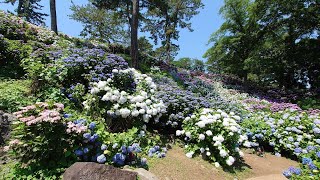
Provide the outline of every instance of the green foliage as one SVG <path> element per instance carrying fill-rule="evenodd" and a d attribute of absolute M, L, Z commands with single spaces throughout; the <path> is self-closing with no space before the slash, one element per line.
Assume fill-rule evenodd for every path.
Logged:
<path fill-rule="evenodd" d="M 70 6 L 73 13 L 70 17 L 75 20 L 83 24 L 84 28 L 80 35 L 84 37 L 88 37 L 90 39 L 95 39 L 101 42 L 105 42 L 110 43 L 112 42 L 117 43 L 124 43 L 128 41 L 128 32 L 125 27 L 126 18 L 125 20 L 120 14 L 109 11 L 105 9 L 100 9 L 90 4 L 82 6 L 74 5 Z"/>
<path fill-rule="evenodd" d="M 0 82 L 0 109 L 5 111 L 12 112 L 16 111 L 21 107 L 34 103 L 36 99 L 30 95 L 30 89 L 31 81 L 29 80 L 11 80 L 7 81 L 4 81 Z"/>
<path fill-rule="evenodd" d="M 311 98 L 312 97 L 307 97 L 309 98 L 306 98 L 297 102 L 297 103 L 301 108 L 305 110 L 312 109 L 320 109 L 320 102 L 319 98 L 315 97 Z"/>
<path fill-rule="evenodd" d="M 32 165 L 26 168 L 24 168 L 22 164 L 18 163 L 10 165 L 10 171 L 2 175 L 0 171 L 0 178 L 7 179 L 15 179 L 19 180 L 32 179 L 36 179 L 55 180 L 62 179 L 62 175 L 65 170 L 65 168 L 55 167 L 50 168 L 45 168 L 37 166 Z M 3 167 L 6 168 L 7 166 Z"/>
<path fill-rule="evenodd" d="M 17 1 L 18 3 L 18 5 L 15 11 L 16 11 L 18 16 L 25 18 L 26 21 L 39 25 L 43 25 L 44 23 L 45 18 L 42 16 L 48 16 L 48 15 L 44 13 L 38 12 L 38 10 L 42 10 L 43 6 L 39 4 L 41 0 L 30 0 L 26 1 L 22 0 L 6 0 L 3 2 L 7 3 L 11 3 L 13 6 Z"/>
<path fill-rule="evenodd" d="M 25 107 L 20 111 L 13 113 L 20 119 L 13 124 L 12 140 L 8 143 L 12 150 L 12 154 L 22 163 L 27 165 L 44 166 L 48 168 L 57 167 L 67 167 L 69 163 L 67 158 L 64 154 L 65 150 L 70 146 L 65 124 L 64 124 L 60 113 L 63 111 L 63 104 L 43 103 L 37 103 L 34 105 Z"/>
<path fill-rule="evenodd" d="M 176 61 L 172 61 L 171 63 L 175 66 L 179 68 L 181 68 L 194 71 L 203 72 L 205 71 L 205 65 L 203 61 L 197 59 L 193 59 L 186 57 L 184 58 L 180 58 L 180 59 Z"/>
<path fill-rule="evenodd" d="M 237 75 L 241 78 L 247 79 L 249 74 L 259 83 L 266 85 L 276 84 L 280 87 L 291 88 L 301 88 L 319 87 L 319 71 L 317 70 L 320 65 L 319 56 L 319 23 L 320 14 L 317 5 L 317 1 L 313 0 L 304 1 L 294 0 L 284 2 L 280 0 L 269 1 L 265 0 L 252 1 L 246 0 L 225 0 L 225 4 L 220 11 L 225 20 L 220 29 L 213 34 L 210 40 L 213 45 L 204 56 L 208 58 L 208 62 L 211 66 L 209 70 L 229 73 Z"/>

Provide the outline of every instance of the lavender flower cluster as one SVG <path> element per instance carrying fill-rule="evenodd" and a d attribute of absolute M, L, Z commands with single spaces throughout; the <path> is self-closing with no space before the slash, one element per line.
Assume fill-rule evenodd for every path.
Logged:
<path fill-rule="evenodd" d="M 66 57 L 62 59 L 64 66 L 62 66 L 60 72 L 67 68 L 67 77 L 65 80 L 69 87 L 71 84 L 80 83 L 86 85 L 90 82 L 94 82 L 105 81 L 112 76 L 112 70 L 115 69 L 123 70 L 128 68 L 128 63 L 122 58 L 113 54 L 109 54 L 103 50 L 95 48 L 91 49 L 87 48 L 70 48 Z"/>

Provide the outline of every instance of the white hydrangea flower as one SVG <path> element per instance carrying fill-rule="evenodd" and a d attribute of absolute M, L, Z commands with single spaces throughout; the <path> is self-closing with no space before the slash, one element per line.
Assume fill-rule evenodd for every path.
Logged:
<path fill-rule="evenodd" d="M 221 149 L 219 153 L 221 157 L 226 157 L 228 154 L 225 150 Z"/>
<path fill-rule="evenodd" d="M 220 166 L 221 165 L 217 162 L 214 163 L 214 164 L 216 168 L 219 168 Z"/>
<path fill-rule="evenodd" d="M 207 136 L 212 136 L 213 134 L 211 130 L 207 130 L 206 133 Z"/>
<path fill-rule="evenodd" d="M 92 93 L 90 94 L 96 94 L 100 92 L 99 88 L 93 87 L 90 92 Z"/>
<path fill-rule="evenodd" d="M 227 165 L 231 166 L 231 164 L 232 166 L 235 161 L 235 158 L 231 156 L 230 155 L 226 161 Z"/>
<path fill-rule="evenodd" d="M 200 134 L 199 137 L 200 140 L 204 140 L 205 139 L 205 135 L 204 134 Z"/>
<path fill-rule="evenodd" d="M 190 133 L 189 131 L 185 133 L 186 137 L 191 138 L 191 131 Z"/>
<path fill-rule="evenodd" d="M 186 153 L 186 155 L 188 158 L 192 158 L 192 157 L 194 153 L 193 151 Z"/>
<path fill-rule="evenodd" d="M 206 122 L 200 121 L 197 123 L 195 124 L 201 128 L 204 128 L 206 124 L 204 123 Z"/>
<path fill-rule="evenodd" d="M 250 146 L 251 148 L 251 143 L 248 141 L 244 141 L 246 142 L 242 145 L 249 148 Z"/>

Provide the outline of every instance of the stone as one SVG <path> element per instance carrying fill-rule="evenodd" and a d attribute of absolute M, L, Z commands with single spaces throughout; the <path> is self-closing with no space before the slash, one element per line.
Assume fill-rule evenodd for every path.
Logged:
<path fill-rule="evenodd" d="M 135 172 L 131 172 L 119 169 L 112 166 L 90 162 L 77 162 L 68 168 L 63 175 L 63 180 L 136 180 L 137 178 L 137 173 Z"/>
<path fill-rule="evenodd" d="M 158 180 L 158 177 L 149 171 L 146 170 L 142 168 L 134 169 L 129 169 L 125 168 L 126 171 L 129 171 L 138 173 L 139 179 L 144 180 Z"/>
<path fill-rule="evenodd" d="M 2 111 L 0 111 L 0 146 L 4 144 L 6 140 L 8 140 L 10 136 L 10 128 L 11 124 L 15 118 L 16 117 L 10 114 L 6 113 L 5 113 Z"/>

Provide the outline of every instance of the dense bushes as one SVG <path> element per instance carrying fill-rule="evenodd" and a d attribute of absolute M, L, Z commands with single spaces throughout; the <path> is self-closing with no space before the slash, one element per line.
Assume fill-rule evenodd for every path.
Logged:
<path fill-rule="evenodd" d="M 248 147 L 250 147 L 250 143 L 246 141 L 247 139 L 246 135 L 241 135 L 241 129 L 240 125 L 235 121 L 240 119 L 240 117 L 231 112 L 228 114 L 221 110 L 207 109 L 203 109 L 198 112 L 200 113 L 195 113 L 190 116 L 185 118 L 183 122 L 182 130 L 177 130 L 176 135 L 179 136 L 183 136 L 186 142 L 187 148 L 188 153 L 186 154 L 189 158 L 193 156 L 193 154 L 202 154 L 215 163 L 216 166 L 232 166 L 235 161 L 240 161 L 239 157 L 244 155 L 240 150 L 239 145 L 244 144 Z"/>

